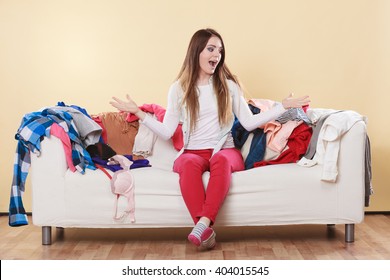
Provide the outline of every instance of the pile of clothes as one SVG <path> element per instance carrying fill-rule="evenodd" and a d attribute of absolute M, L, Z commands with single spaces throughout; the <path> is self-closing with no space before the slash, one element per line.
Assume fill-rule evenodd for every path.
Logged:
<path fill-rule="evenodd" d="M 312 135 L 311 121 L 306 114 L 307 107 L 303 108 L 292 108 L 288 110 L 282 115 L 275 120 L 269 122 L 262 127 L 257 128 L 253 131 L 246 131 L 244 127 L 239 123 L 238 119 L 235 120 L 232 131 L 233 138 L 236 148 L 240 149 L 245 162 L 245 169 L 249 169 L 267 165 L 296 162 L 305 154 Z M 253 114 L 264 112 L 272 108 L 276 104 L 272 100 L 252 99 L 248 101 L 248 105 Z"/>

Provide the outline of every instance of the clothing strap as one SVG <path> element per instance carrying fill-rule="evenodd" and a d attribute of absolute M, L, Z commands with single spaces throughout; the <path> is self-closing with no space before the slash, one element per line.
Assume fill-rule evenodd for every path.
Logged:
<path fill-rule="evenodd" d="M 105 168 L 104 168 L 100 165 L 95 163 L 95 166 L 102 171 L 103 171 L 103 174 L 104 172 L 111 181 L 112 177 Z"/>

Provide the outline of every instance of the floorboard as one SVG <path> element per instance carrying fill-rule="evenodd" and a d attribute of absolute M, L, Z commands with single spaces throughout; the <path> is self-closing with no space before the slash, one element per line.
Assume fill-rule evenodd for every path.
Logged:
<path fill-rule="evenodd" d="M 256 227 L 217 227 L 217 245 L 212 251 L 200 251 L 186 240 L 190 228 L 168 229 L 80 229 L 70 228 L 58 232 L 53 228 L 53 244 L 49 246 L 41 245 L 41 228 L 33 225 L 29 216 L 29 225 L 20 227 L 8 227 L 8 216 L 0 216 L 1 237 L 0 242 L 0 259 L 5 260 L 130 260 L 266 260 L 390 260 L 390 214 L 367 214 L 363 223 L 355 225 L 355 243 L 344 243 L 344 225 L 329 227 L 322 225 L 300 225 Z"/>

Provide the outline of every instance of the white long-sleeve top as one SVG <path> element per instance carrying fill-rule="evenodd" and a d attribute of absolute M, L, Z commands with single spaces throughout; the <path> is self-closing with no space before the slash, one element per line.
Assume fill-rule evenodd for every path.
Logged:
<path fill-rule="evenodd" d="M 233 117 L 228 125 L 220 126 L 218 119 L 218 110 L 217 101 L 214 92 L 211 78 L 208 85 L 198 87 L 199 95 L 199 103 L 200 109 L 196 127 L 194 131 L 189 134 L 190 120 L 187 112 L 186 107 L 181 105 L 184 93 L 180 85 L 179 81 L 174 82 L 169 89 L 167 107 L 163 122 L 160 122 L 148 116 L 142 122 L 160 137 L 166 140 L 171 138 L 180 122 L 184 123 L 182 126 L 184 138 L 184 145 L 183 149 L 201 149 L 210 148 L 214 150 L 214 153 L 218 152 L 222 147 L 232 147 L 231 131 L 234 121 Z M 286 111 L 282 105 L 278 103 L 269 111 L 254 115 L 250 110 L 240 88 L 235 82 L 228 80 L 228 86 L 232 101 L 232 111 L 246 130 L 251 131 L 260 126 L 262 126 L 268 122 L 275 119 Z"/>
<path fill-rule="evenodd" d="M 316 153 L 313 159 L 313 161 L 323 165 L 323 172 L 321 180 L 325 181 L 336 182 L 338 171 L 338 158 L 341 138 L 357 121 L 366 121 L 365 117 L 356 112 L 346 110 L 348 111 L 340 111 L 329 116 L 324 123 L 319 134 L 318 139 Z"/>

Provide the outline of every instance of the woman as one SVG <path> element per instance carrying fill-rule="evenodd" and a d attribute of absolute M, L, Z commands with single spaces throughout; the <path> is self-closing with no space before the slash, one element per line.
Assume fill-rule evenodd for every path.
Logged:
<path fill-rule="evenodd" d="M 288 97 L 275 107 L 268 111 L 255 115 L 250 111 L 236 78 L 230 71 L 225 63 L 225 50 L 222 38 L 214 29 L 201 29 L 194 33 L 189 44 L 186 56 L 176 82 L 172 84 L 169 90 L 167 109 L 162 123 L 146 115 L 128 95 L 125 101 L 114 97 L 110 104 L 121 111 L 135 114 L 148 127 L 161 138 L 168 139 L 174 134 L 179 122 L 183 122 L 184 147 L 175 161 L 173 169 L 179 174 L 179 182 L 183 198 L 195 225 L 188 237 L 189 241 L 200 248 L 210 249 L 215 246 L 215 232 L 211 227 L 214 223 L 219 210 L 229 190 L 232 172 L 244 170 L 244 163 L 240 151 L 235 148 L 231 131 L 235 115 L 243 126 L 250 131 L 278 117 L 289 108 L 306 106 L 310 101 L 308 96 L 297 98 Z M 210 176 L 206 191 L 202 181 L 202 174 L 206 171 L 210 171 Z"/>

